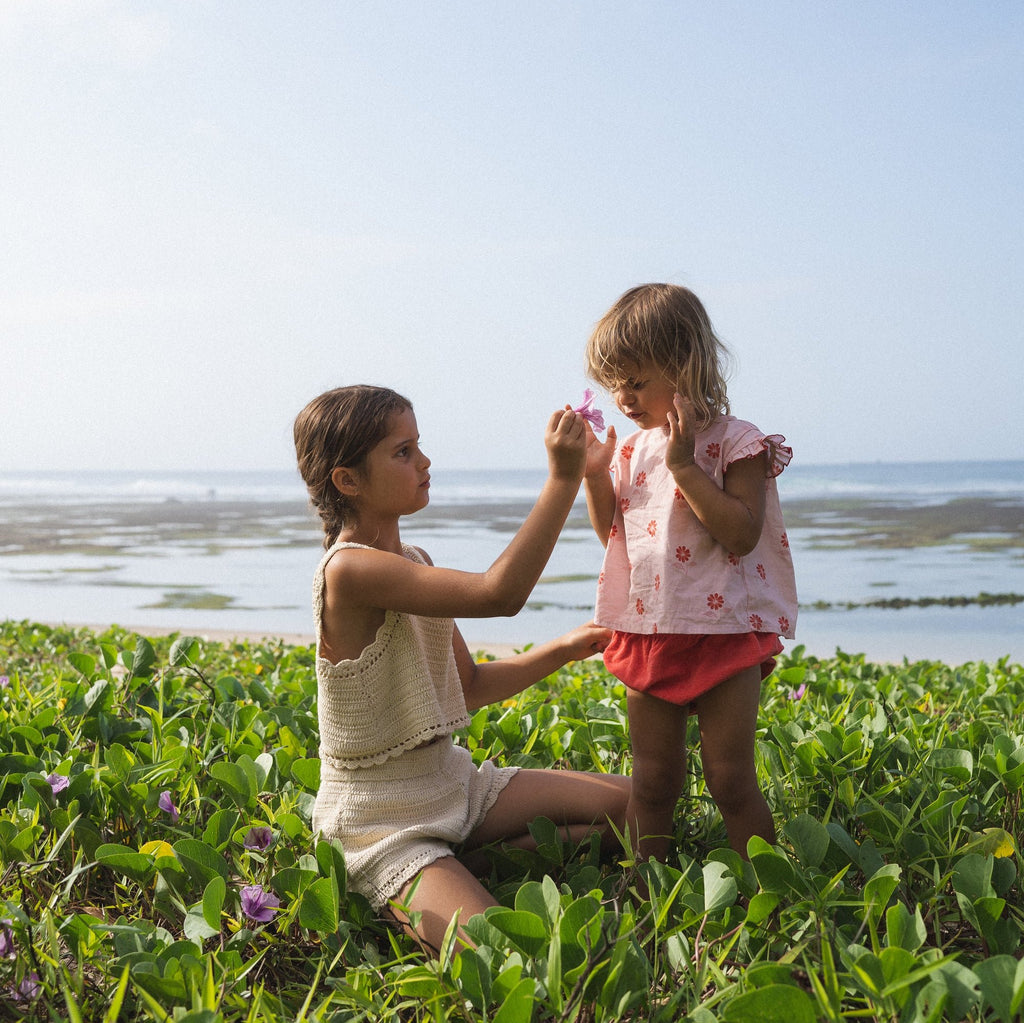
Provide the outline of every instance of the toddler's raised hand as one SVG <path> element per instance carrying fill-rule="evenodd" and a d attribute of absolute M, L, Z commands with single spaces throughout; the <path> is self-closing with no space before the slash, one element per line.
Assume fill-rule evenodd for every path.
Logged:
<path fill-rule="evenodd" d="M 696 419 L 692 402 L 687 398 L 677 393 L 673 397 L 674 411 L 667 412 L 667 420 L 669 435 L 665 458 L 666 464 L 671 472 L 685 469 L 693 465 L 695 461 L 694 451 L 696 428 Z"/>
<path fill-rule="evenodd" d="M 587 457 L 587 438 L 585 429 L 586 423 L 581 415 L 567 408 L 553 413 L 549 421 L 545 436 L 545 444 L 547 449 L 550 475 L 555 478 L 572 480 L 577 483 L 582 479 Z"/>

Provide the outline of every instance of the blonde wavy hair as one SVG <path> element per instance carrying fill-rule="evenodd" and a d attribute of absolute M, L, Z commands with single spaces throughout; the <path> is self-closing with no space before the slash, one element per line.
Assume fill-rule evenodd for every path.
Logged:
<path fill-rule="evenodd" d="M 716 334 L 704 306 L 693 292 L 679 285 L 653 283 L 636 286 L 626 291 L 597 323 L 587 342 L 585 356 L 587 376 L 609 392 L 634 376 L 640 364 L 651 363 L 673 384 L 678 392 L 692 400 L 700 429 L 706 427 L 713 419 L 730 411 L 726 383 L 730 357 L 728 350 Z"/>

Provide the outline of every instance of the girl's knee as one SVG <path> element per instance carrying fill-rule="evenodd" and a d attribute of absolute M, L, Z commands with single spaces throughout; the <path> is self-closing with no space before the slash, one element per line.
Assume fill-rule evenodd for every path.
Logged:
<path fill-rule="evenodd" d="M 634 760 L 634 767 L 631 792 L 634 803 L 650 807 L 674 807 L 682 793 L 685 775 L 677 765 L 659 762 Z"/>

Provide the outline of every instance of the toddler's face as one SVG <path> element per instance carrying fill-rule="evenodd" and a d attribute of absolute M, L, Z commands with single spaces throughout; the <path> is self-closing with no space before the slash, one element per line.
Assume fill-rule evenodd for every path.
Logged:
<path fill-rule="evenodd" d="M 674 410 L 673 399 L 676 388 L 653 363 L 642 363 L 610 391 L 620 411 L 640 428 L 646 430 L 666 425 L 668 413 Z"/>

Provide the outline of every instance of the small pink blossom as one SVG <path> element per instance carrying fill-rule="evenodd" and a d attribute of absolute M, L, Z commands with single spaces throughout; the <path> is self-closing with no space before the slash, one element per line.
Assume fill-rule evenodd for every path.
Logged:
<path fill-rule="evenodd" d="M 272 831 L 269 827 L 261 826 L 253 826 L 248 831 L 243 842 L 243 847 L 248 850 L 257 851 L 264 851 L 269 848 L 273 841 L 273 835 Z"/>
<path fill-rule="evenodd" d="M 0 689 L 9 687 L 10 681 L 9 676 L 5 674 L 0 675 Z"/>
<path fill-rule="evenodd" d="M 572 410 L 581 415 L 593 428 L 597 432 L 601 432 L 605 430 L 605 425 L 602 411 L 592 407 L 596 396 L 594 392 L 589 388 L 584 391 L 584 398 L 583 403 Z"/>
<path fill-rule="evenodd" d="M 803 698 L 807 689 L 806 683 L 803 683 L 794 690 L 790 690 L 788 697 L 792 701 L 797 701 Z"/>
<path fill-rule="evenodd" d="M 180 816 L 179 812 L 172 800 L 170 790 L 165 790 L 159 795 L 158 804 L 159 809 L 166 813 L 170 814 L 173 823 L 178 823 Z"/>
<path fill-rule="evenodd" d="M 242 888 L 240 894 L 241 907 L 244 915 L 255 922 L 265 923 L 273 919 L 274 912 L 280 905 L 280 900 L 272 892 L 268 892 L 259 885 L 250 885 Z"/>
<path fill-rule="evenodd" d="M 57 773 L 50 773 L 46 779 L 50 786 L 53 795 L 55 796 L 69 787 L 70 781 L 68 777 Z"/>

